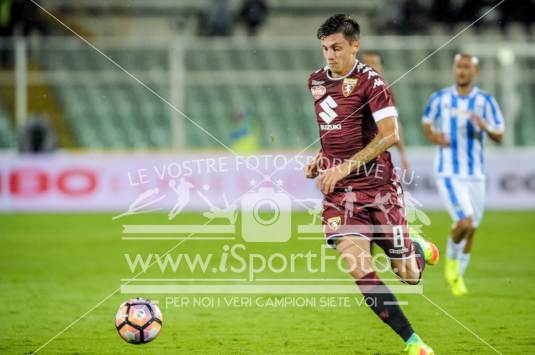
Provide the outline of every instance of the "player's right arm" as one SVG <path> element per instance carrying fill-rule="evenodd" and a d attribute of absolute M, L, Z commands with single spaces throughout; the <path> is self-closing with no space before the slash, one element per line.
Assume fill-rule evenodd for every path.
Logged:
<path fill-rule="evenodd" d="M 430 123 L 426 123 L 424 122 L 422 127 L 424 135 L 427 139 L 427 140 L 433 144 L 439 145 L 441 146 L 448 147 L 450 143 L 450 142 L 447 136 L 434 130 L 434 129 Z"/>
<path fill-rule="evenodd" d="M 448 137 L 442 133 L 434 129 L 434 125 L 437 118 L 438 118 L 439 112 L 440 96 L 435 92 L 429 99 L 424 110 L 424 114 L 422 120 L 422 127 L 423 133 L 427 140 L 433 144 L 448 147 L 450 143 Z"/>

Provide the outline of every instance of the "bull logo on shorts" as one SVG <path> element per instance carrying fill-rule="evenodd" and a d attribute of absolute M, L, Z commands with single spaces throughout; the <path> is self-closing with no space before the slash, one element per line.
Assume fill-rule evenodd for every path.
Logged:
<path fill-rule="evenodd" d="M 328 219 L 327 223 L 331 230 L 334 231 L 338 230 L 341 224 L 341 216 L 337 216 Z"/>

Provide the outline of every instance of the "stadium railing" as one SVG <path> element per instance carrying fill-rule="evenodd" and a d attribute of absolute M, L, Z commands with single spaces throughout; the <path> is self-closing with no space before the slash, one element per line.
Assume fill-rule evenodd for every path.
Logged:
<path fill-rule="evenodd" d="M 27 71 L 28 86 L 44 81 L 52 87 L 64 111 L 66 119 L 83 148 L 217 148 L 219 143 L 182 116 L 181 111 L 198 125 L 203 127 L 221 142 L 230 144 L 233 131 L 240 124 L 235 118 L 245 111 L 255 123 L 261 148 L 301 148 L 316 140 L 317 132 L 310 95 L 306 86 L 308 75 L 323 65 L 320 49 L 316 40 L 308 38 L 261 38 L 253 40 L 246 38 L 214 39 L 170 38 L 146 39 L 104 38 L 94 40 L 95 46 L 130 74 L 126 73 L 101 54 L 77 39 L 52 37 L 28 42 L 29 60 L 39 63 L 39 69 Z M 510 129 L 505 143 L 509 145 L 535 145 L 535 122 L 532 118 L 535 112 L 535 71 L 526 69 L 534 67 L 535 48 L 522 41 L 497 42 L 497 38 L 479 37 L 472 35 L 435 51 L 450 38 L 439 36 L 397 37 L 393 36 L 369 37 L 362 40 L 361 49 L 379 50 L 384 57 L 385 77 L 392 84 L 407 144 L 417 146 L 426 144 L 420 132 L 420 117 L 424 105 L 432 91 L 452 84 L 451 70 L 453 54 L 464 50 L 479 56 L 482 64 L 480 86 L 498 97 Z M 10 136 L 7 132 L 13 125 L 0 123 L 0 137 Z M 0 86 L 8 85 L 8 73 L 0 71 Z M 14 139 L 2 138 L 1 145 L 14 146 Z M 2 42 L 4 49 L 10 45 Z"/>

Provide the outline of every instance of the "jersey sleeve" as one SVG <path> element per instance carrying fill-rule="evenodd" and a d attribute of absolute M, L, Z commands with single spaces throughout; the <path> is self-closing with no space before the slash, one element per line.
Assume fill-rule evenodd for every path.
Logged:
<path fill-rule="evenodd" d="M 483 112 L 483 118 L 487 123 L 493 131 L 502 132 L 504 131 L 504 119 L 502 113 L 498 104 L 494 98 L 489 94 L 486 98 L 486 103 L 485 108 Z"/>
<path fill-rule="evenodd" d="M 433 93 L 435 94 L 431 95 L 424 109 L 424 112 L 422 118 L 422 122 L 431 124 L 435 122 L 439 115 L 439 103 L 440 101 L 438 93 Z"/>
<path fill-rule="evenodd" d="M 377 75 L 368 79 L 367 80 L 367 86 L 366 91 L 368 104 L 371 110 L 373 117 L 376 122 L 388 117 L 397 117 L 398 115 L 391 90 L 380 76 Z"/>

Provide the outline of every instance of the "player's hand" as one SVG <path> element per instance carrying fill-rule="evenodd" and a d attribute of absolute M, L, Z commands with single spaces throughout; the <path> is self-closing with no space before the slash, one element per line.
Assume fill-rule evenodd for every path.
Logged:
<path fill-rule="evenodd" d="M 470 118 L 471 121 L 473 125 L 484 131 L 488 130 L 487 129 L 487 125 L 485 121 L 478 115 L 475 113 L 471 113 Z"/>
<path fill-rule="evenodd" d="M 471 112 L 470 119 L 472 123 L 472 124 L 479 128 L 482 131 L 488 134 L 491 139 L 497 143 L 501 143 L 503 139 L 503 131 L 497 131 L 492 128 L 485 120 L 476 114 Z"/>
<path fill-rule="evenodd" d="M 446 134 L 439 133 L 438 132 L 433 135 L 433 143 L 444 147 L 449 147 L 450 143 L 450 141 Z"/>
<path fill-rule="evenodd" d="M 345 164 L 341 164 L 339 165 L 325 170 L 319 171 L 318 187 L 324 195 L 332 193 L 334 190 L 336 183 L 346 177 L 349 173 L 349 167 Z"/>
<path fill-rule="evenodd" d="M 318 165 L 316 161 L 313 161 L 305 166 L 304 169 L 305 177 L 311 179 L 313 179 L 317 177 L 319 173 L 319 170 Z"/>
<path fill-rule="evenodd" d="M 410 167 L 409 162 L 405 154 L 402 154 L 400 157 L 400 161 L 402 169 L 404 172 L 408 172 Z"/>
<path fill-rule="evenodd" d="M 322 155 L 321 151 L 311 162 L 306 165 L 305 165 L 304 169 L 305 177 L 311 179 L 313 179 L 317 177 L 319 173 L 319 166 L 321 161 Z"/>

